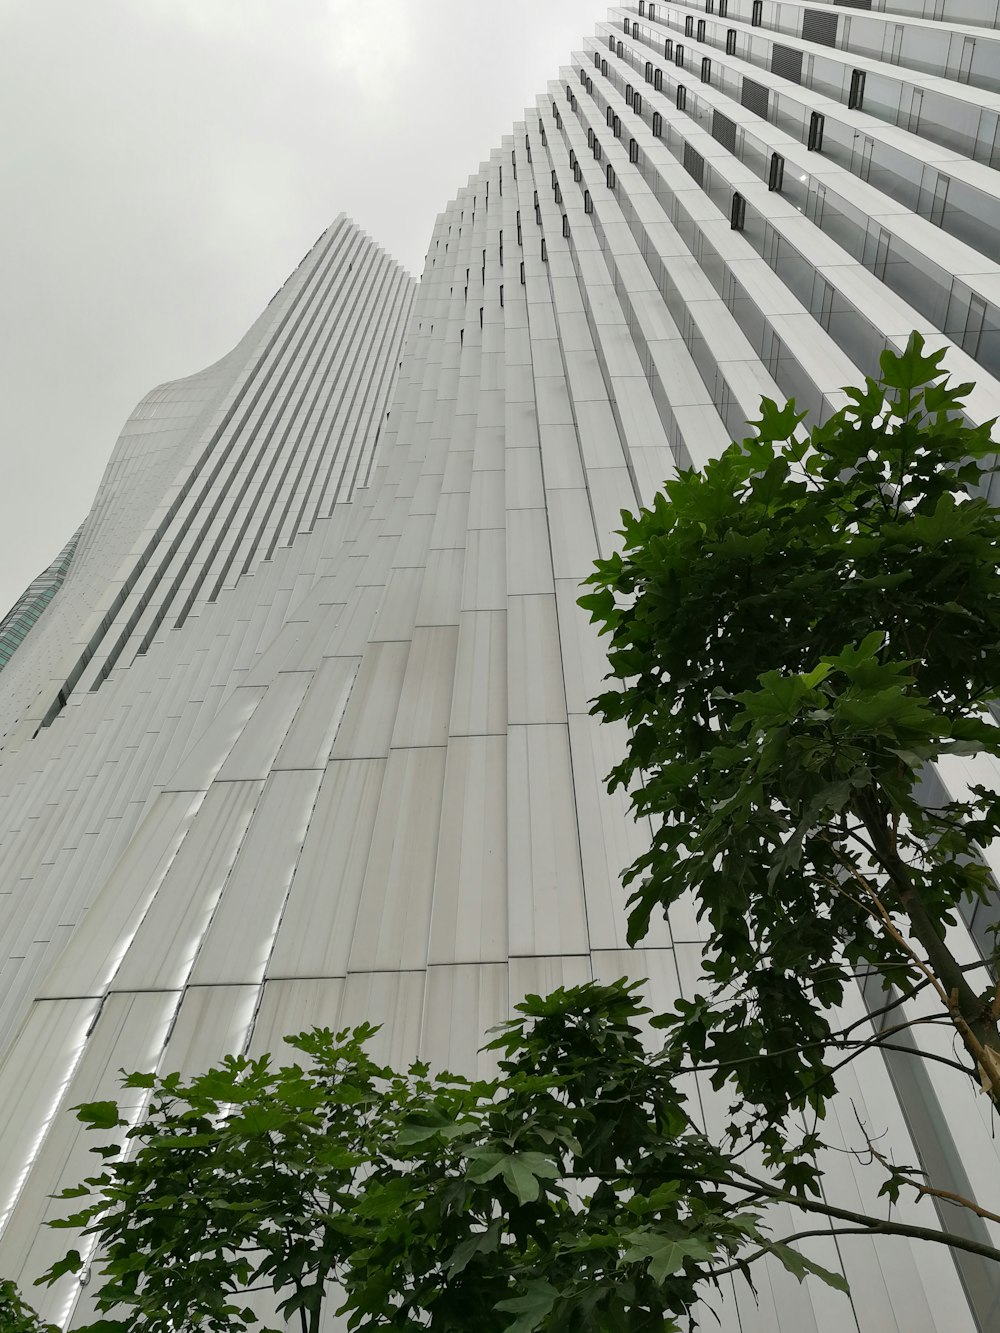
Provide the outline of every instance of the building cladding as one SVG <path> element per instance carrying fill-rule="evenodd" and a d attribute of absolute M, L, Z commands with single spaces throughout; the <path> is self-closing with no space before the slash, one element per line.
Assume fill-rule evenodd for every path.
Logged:
<path fill-rule="evenodd" d="M 41 1225 L 62 1210 L 49 1196 L 88 1173 L 88 1140 L 66 1108 L 116 1094 L 119 1069 L 198 1070 L 233 1050 L 278 1051 L 284 1032 L 375 1020 L 382 1057 L 486 1070 L 478 1046 L 523 994 L 594 978 L 647 977 L 649 1002 L 665 1009 L 697 979 L 700 931 L 692 909 L 680 907 L 629 952 L 619 873 L 644 847 L 644 830 L 601 784 L 625 738 L 588 715 L 605 670 L 604 649 L 575 600 L 595 558 L 613 551 L 619 511 L 645 504 L 678 468 L 702 464 L 744 433 L 762 397 L 794 397 L 820 421 L 916 327 L 972 391 L 968 414 L 977 421 L 1000 415 L 1000 14 L 996 0 L 840 0 L 835 4 L 763 0 L 616 7 L 436 220 L 419 286 L 344 217 L 326 231 L 235 350 L 205 372 L 152 390 L 126 424 L 68 562 L 43 575 L 47 606 L 0 674 L 0 1219 L 0 1273 L 29 1284 L 69 1243 Z M 981 1333 L 1000 1326 L 997 1280 L 983 1262 L 899 1240 L 881 1245 L 828 1237 L 810 1251 L 850 1279 L 852 1298 L 762 1268 L 757 1299 L 735 1286 L 713 1302 L 725 1332 Z M 955 1188 L 996 1200 L 1000 1165 L 988 1115 L 924 1062 L 845 1070 L 848 1099 L 831 1117 L 851 1140 L 854 1107 L 904 1161 L 920 1160 Z M 831 1202 L 878 1212 L 878 1173 L 844 1155 L 828 1178 Z M 70 1325 L 91 1314 L 90 1296 L 66 1279 L 37 1298 L 46 1316 Z M 984 762 L 957 760 L 937 778 L 949 789 L 998 777 Z M 957 934 L 970 962 L 985 924 L 972 918 Z M 898 1206 L 906 1219 L 936 1224 L 927 1201 Z M 992 1222 L 947 1220 L 997 1243 Z"/>

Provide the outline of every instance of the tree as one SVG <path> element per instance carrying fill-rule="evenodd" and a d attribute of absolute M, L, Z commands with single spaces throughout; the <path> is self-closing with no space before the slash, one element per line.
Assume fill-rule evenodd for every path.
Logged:
<path fill-rule="evenodd" d="M 629 870 L 632 942 L 642 939 L 652 913 L 692 893 L 709 933 L 701 993 L 650 1019 L 632 984 L 592 985 L 529 998 L 494 1042 L 500 1077 L 476 1082 L 415 1065 L 404 1075 L 374 1063 L 365 1048 L 374 1028 L 289 1038 L 305 1064 L 273 1070 L 268 1059 L 233 1058 L 197 1079 L 132 1075 L 125 1083 L 148 1093 L 146 1114 L 131 1128 L 111 1101 L 77 1108 L 87 1125 L 124 1131 L 121 1145 L 96 1149 L 104 1169 L 68 1195 L 88 1202 L 61 1225 L 82 1227 L 98 1248 L 100 1333 L 238 1333 L 255 1323 L 246 1293 L 271 1288 L 281 1317 L 315 1333 L 325 1304 L 336 1299 L 354 1328 L 531 1333 L 677 1330 L 727 1273 L 747 1276 L 763 1255 L 843 1287 L 795 1247 L 809 1235 L 903 1235 L 1000 1260 L 998 1250 L 958 1235 L 832 1207 L 822 1198 L 818 1124 L 840 1066 L 915 1022 L 906 1003 L 930 993 L 963 1047 L 965 1062 L 943 1060 L 997 1099 L 1000 1092 L 999 990 L 957 962 L 946 933 L 960 909 L 993 890 L 978 849 L 1000 832 L 1000 797 L 982 786 L 936 807 L 922 796 L 929 763 L 951 754 L 1000 753 L 1000 732 L 986 710 L 999 695 L 990 673 L 1000 635 L 1000 513 L 977 493 L 992 466 L 991 424 L 969 427 L 960 412 L 967 385 L 949 386 L 915 334 L 903 356 L 884 355 L 881 380 L 847 392 L 848 406 L 806 436 L 796 407 L 765 402 L 755 435 L 704 469 L 672 480 L 650 510 L 624 518 L 624 553 L 600 562 L 583 602 L 610 637 L 611 688 L 594 712 L 630 725 L 629 749 L 609 781 L 633 789 L 637 813 L 653 818 L 653 845 Z M 712 1143 L 687 1109 L 682 1077 L 701 1069 L 732 1096 L 727 1142 Z M 863 974 L 887 988 L 878 1022 L 834 1026 L 833 1012 Z M 807 1225 L 772 1237 L 764 1209 L 773 1200 L 801 1208 Z M 903 1185 L 942 1194 L 868 1145 L 889 1172 L 882 1191 L 894 1201 Z M 647 1052 L 636 1025 L 647 1017 L 663 1046 Z M 763 1147 L 762 1173 L 747 1168 L 747 1144 Z M 45 1280 L 84 1266 L 73 1250 Z M 973 1201 L 947 1196 L 998 1221 Z"/>
<path fill-rule="evenodd" d="M 848 404 L 806 435 L 803 414 L 765 399 L 755 435 L 697 472 L 683 473 L 638 516 L 623 515 L 623 552 L 599 562 L 582 603 L 609 637 L 612 687 L 593 708 L 604 720 L 624 720 L 631 731 L 627 754 L 611 775 L 610 786 L 633 789 L 636 814 L 653 819 L 653 845 L 630 867 L 630 942 L 643 938 L 652 913 L 692 893 L 708 934 L 703 991 L 668 1020 L 670 1036 L 758 1112 L 759 1138 L 793 1174 L 808 1168 L 788 1162 L 787 1112 L 805 1107 L 820 1112 L 835 1088 L 835 1057 L 868 1045 L 854 1029 L 833 1030 L 829 1016 L 861 973 L 875 974 L 888 989 L 886 1013 L 923 991 L 933 992 L 964 1047 L 967 1074 L 996 1101 L 1000 1098 L 1000 991 L 985 967 L 972 974 L 959 963 L 946 937 L 961 908 L 996 892 L 978 849 L 1000 833 L 1000 797 L 983 786 L 937 807 L 922 800 L 921 783 L 930 762 L 954 754 L 1000 754 L 1000 734 L 987 708 L 998 696 L 1000 512 L 979 493 L 995 465 L 991 422 L 971 427 L 961 413 L 969 384 L 951 385 L 915 333 L 903 354 L 883 353 L 880 380 L 846 391 Z M 873 1042 L 892 1043 L 891 1023 Z"/>
<path fill-rule="evenodd" d="M 625 981 L 529 997 L 489 1047 L 498 1052 L 500 1078 L 477 1082 L 446 1074 L 433 1079 L 421 1063 L 402 1076 L 373 1062 L 364 1049 L 374 1030 L 315 1031 L 286 1040 L 307 1062 L 273 1070 L 268 1059 L 228 1058 L 221 1067 L 189 1081 L 132 1074 L 125 1085 L 149 1092 L 147 1114 L 130 1129 L 112 1101 L 80 1106 L 79 1119 L 97 1130 L 125 1130 L 120 1147 L 97 1147 L 103 1170 L 63 1198 L 89 1197 L 84 1209 L 56 1225 L 82 1227 L 98 1245 L 98 1308 L 110 1315 L 78 1333 L 241 1333 L 256 1322 L 247 1293 L 272 1288 L 281 1315 L 306 1333 L 316 1333 L 327 1301 L 337 1302 L 357 1330 L 429 1328 L 439 1333 L 556 1333 L 563 1330 L 669 1333 L 689 1325 L 691 1306 L 731 1271 L 751 1274 L 754 1261 L 770 1253 L 800 1279 L 810 1272 L 845 1290 L 845 1284 L 792 1246 L 806 1235 L 895 1233 L 952 1244 L 1000 1259 L 1000 1252 L 957 1237 L 809 1202 L 821 1226 L 773 1238 L 761 1216 L 766 1201 L 799 1202 L 794 1194 L 756 1176 L 708 1140 L 689 1114 L 677 1074 L 683 1060 L 671 1048 L 649 1055 L 636 1024 L 648 1012 Z M 84 1264 L 73 1250 L 43 1279 L 51 1282 Z"/>

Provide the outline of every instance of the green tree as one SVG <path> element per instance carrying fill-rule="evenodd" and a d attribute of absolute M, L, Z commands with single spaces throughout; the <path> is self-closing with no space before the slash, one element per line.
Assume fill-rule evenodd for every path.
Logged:
<path fill-rule="evenodd" d="M 950 385 L 916 333 L 903 354 L 883 353 L 880 379 L 846 391 L 847 405 L 807 433 L 796 407 L 764 400 L 754 435 L 704 468 L 669 481 L 650 509 L 623 517 L 623 553 L 599 562 L 582 603 L 609 637 L 612 687 L 596 701 L 595 713 L 629 726 L 628 752 L 608 781 L 633 790 L 636 813 L 653 820 L 652 846 L 630 867 L 630 941 L 644 937 L 652 913 L 691 893 L 708 936 L 702 990 L 667 1020 L 669 1036 L 758 1113 L 756 1133 L 778 1158 L 787 1150 L 787 1111 L 807 1107 L 820 1111 L 835 1088 L 835 1065 L 868 1044 L 857 1030 L 831 1027 L 831 1013 L 861 973 L 876 973 L 888 989 L 887 1011 L 923 991 L 933 992 L 965 1048 L 965 1070 L 996 1102 L 1000 1093 L 999 994 L 990 971 L 963 968 L 945 937 L 963 907 L 996 892 L 978 849 L 1000 833 L 1000 797 L 983 786 L 937 807 L 921 799 L 921 781 L 931 761 L 953 754 L 1000 754 L 1000 736 L 987 707 L 998 695 L 1000 513 L 981 493 L 995 465 L 991 422 L 971 427 L 961 410 L 971 384 Z M 890 1022 L 878 1039 L 889 1044 L 897 1026 Z"/>
<path fill-rule="evenodd" d="M 132 1075 L 125 1084 L 149 1092 L 148 1113 L 130 1129 L 112 1101 L 83 1105 L 77 1115 L 95 1130 L 124 1129 L 120 1147 L 97 1147 L 102 1171 L 62 1197 L 88 1199 L 80 1211 L 55 1225 L 81 1227 L 97 1245 L 97 1306 L 108 1315 L 79 1333 L 239 1333 L 256 1322 L 246 1298 L 252 1290 L 273 1289 L 283 1322 L 315 1333 L 328 1300 L 343 1309 L 355 1330 L 430 1328 L 438 1333 L 558 1333 L 571 1327 L 585 1333 L 666 1333 L 688 1327 L 691 1306 L 734 1270 L 750 1275 L 755 1261 L 771 1253 L 800 1279 L 810 1272 L 845 1290 L 843 1278 L 820 1268 L 793 1246 L 798 1239 L 816 1234 L 901 1234 L 1000 1258 L 990 1246 L 809 1201 L 818 1226 L 772 1237 L 760 1209 L 769 1200 L 800 1202 L 793 1193 L 755 1175 L 708 1140 L 690 1115 L 677 1073 L 684 1063 L 670 1047 L 650 1056 L 636 1025 L 648 1012 L 624 981 L 529 997 L 490 1045 L 498 1054 L 499 1078 L 477 1082 L 446 1074 L 433 1079 L 421 1063 L 402 1076 L 373 1062 L 364 1049 L 374 1029 L 311 1032 L 288 1040 L 305 1062 L 274 1070 L 265 1059 L 228 1058 L 221 1067 L 191 1080 Z M 49 1283 L 83 1266 L 75 1249 L 45 1276 Z"/>

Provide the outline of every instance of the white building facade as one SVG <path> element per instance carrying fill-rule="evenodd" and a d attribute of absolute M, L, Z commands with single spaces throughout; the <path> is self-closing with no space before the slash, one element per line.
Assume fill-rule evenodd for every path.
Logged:
<path fill-rule="evenodd" d="M 484 1034 L 526 993 L 593 978 L 649 977 L 648 1001 L 667 1009 L 697 978 L 701 935 L 692 910 L 678 911 L 629 952 L 619 874 L 643 848 L 645 833 L 601 781 L 623 749 L 624 735 L 588 716 L 605 670 L 604 649 L 575 600 L 595 558 L 611 552 L 620 511 L 648 503 L 667 476 L 717 455 L 756 415 L 760 397 L 794 397 L 820 420 L 916 328 L 960 379 L 976 381 L 968 412 L 977 422 L 1000 415 L 1000 16 L 997 0 L 677 1 L 617 7 L 436 219 L 419 285 L 344 217 L 326 231 L 238 346 L 212 368 L 151 391 L 126 424 L 58 587 L 0 674 L 0 1274 L 29 1285 L 71 1242 L 42 1224 L 63 1209 L 48 1196 L 88 1174 L 88 1139 L 66 1107 L 116 1095 L 120 1068 L 197 1071 L 235 1050 L 278 1051 L 285 1032 L 378 1021 L 382 1057 L 475 1071 Z M 814 1254 L 849 1277 L 852 1298 L 762 1269 L 758 1302 L 738 1287 L 714 1304 L 726 1333 L 989 1333 L 1000 1326 L 1000 1284 L 985 1263 L 902 1241 L 830 1240 Z M 888 1130 L 899 1156 L 988 1201 L 1000 1199 L 1000 1165 L 988 1115 L 933 1071 L 858 1070 L 849 1094 L 868 1123 Z M 847 1157 L 829 1183 L 832 1201 L 877 1212 L 879 1176 Z M 90 1315 L 86 1292 L 67 1279 L 37 1298 L 44 1315 L 69 1325 Z M 971 919 L 962 946 L 971 962 L 987 921 Z M 945 1219 L 997 1244 L 1000 1227 Z M 900 1207 L 901 1214 L 934 1225 L 932 1204 Z M 955 786 L 971 775 L 957 765 L 941 779 Z"/>

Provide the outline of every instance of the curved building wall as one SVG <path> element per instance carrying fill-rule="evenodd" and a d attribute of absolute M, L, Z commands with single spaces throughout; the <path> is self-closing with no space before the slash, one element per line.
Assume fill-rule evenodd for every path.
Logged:
<path fill-rule="evenodd" d="M 87 1139 L 64 1108 L 116 1092 L 118 1068 L 199 1069 L 231 1050 L 278 1051 L 282 1034 L 313 1024 L 382 1023 L 381 1056 L 474 1071 L 483 1034 L 525 994 L 592 978 L 647 977 L 650 1003 L 665 1008 L 695 983 L 702 938 L 692 910 L 682 905 L 629 952 L 619 873 L 643 848 L 644 831 L 602 784 L 625 739 L 587 713 L 605 672 L 604 649 L 576 604 L 579 581 L 613 548 L 620 510 L 649 502 L 664 479 L 741 437 L 762 396 L 794 395 L 821 418 L 843 402 L 842 391 L 918 327 L 960 377 L 978 381 L 969 412 L 980 420 L 1000 412 L 988 302 L 996 296 L 996 168 L 985 154 L 996 8 L 962 0 L 963 25 L 923 11 L 729 0 L 729 4 L 618 7 L 436 219 L 419 289 L 348 221 L 333 224 L 230 359 L 145 399 L 120 440 L 64 589 L 23 650 L 0 772 L 0 1114 L 6 1131 L 0 1171 L 0 1271 L 28 1284 L 69 1242 L 40 1224 L 60 1210 L 48 1196 L 87 1173 Z M 852 1297 L 762 1269 L 758 1302 L 733 1286 L 715 1304 L 725 1332 L 973 1333 L 997 1327 L 996 1282 L 988 1268 L 900 1240 L 879 1244 L 818 1238 L 814 1257 L 848 1275 Z M 830 1119 L 851 1143 L 854 1109 L 906 1159 L 995 1199 L 1000 1171 L 988 1115 L 930 1072 L 907 1085 L 896 1067 L 874 1065 L 847 1076 L 847 1098 Z M 976 137 L 955 148 L 911 110 L 915 92 L 980 112 Z M 879 1177 L 844 1155 L 828 1180 L 832 1201 L 876 1212 Z M 40 1298 L 49 1318 L 71 1322 L 88 1314 L 87 1293 L 66 1280 Z M 905 126 L 868 97 L 882 77 L 910 92 Z M 883 152 L 913 164 L 925 193 L 903 203 Z M 951 787 L 997 773 L 963 760 L 941 775 Z M 839 132 L 872 140 L 860 160 L 838 158 Z M 947 308 L 931 306 L 931 267 L 950 282 Z M 934 1226 L 933 1205 L 900 1202 L 902 1216 Z M 853 69 L 866 71 L 864 107 L 849 107 Z M 972 224 L 955 203 L 992 199 Z M 976 943 L 962 930 L 956 944 L 972 962 Z"/>

